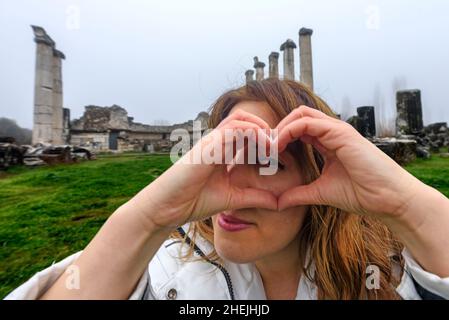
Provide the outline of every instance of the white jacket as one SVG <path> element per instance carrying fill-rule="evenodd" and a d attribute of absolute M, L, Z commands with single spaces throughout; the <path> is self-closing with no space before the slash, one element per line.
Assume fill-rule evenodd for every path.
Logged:
<path fill-rule="evenodd" d="M 163 244 L 149 264 L 129 299 L 166 300 L 180 299 L 205 300 L 227 300 L 231 299 L 244 300 L 266 300 L 262 279 L 254 264 L 236 264 L 224 260 L 223 266 L 200 258 L 212 250 L 212 245 L 200 237 L 196 242 L 195 258 L 186 261 L 180 258 L 188 247 L 179 240 L 168 239 Z M 449 299 L 449 278 L 441 278 L 422 269 L 405 249 L 402 254 L 405 260 L 405 269 L 400 283 L 396 290 L 401 297 L 408 300 L 431 299 Z M 79 256 L 81 251 L 40 272 L 9 294 L 5 299 L 38 299 Z M 317 300 L 317 289 L 306 277 L 301 277 L 298 287 L 296 299 L 303 300 Z"/>

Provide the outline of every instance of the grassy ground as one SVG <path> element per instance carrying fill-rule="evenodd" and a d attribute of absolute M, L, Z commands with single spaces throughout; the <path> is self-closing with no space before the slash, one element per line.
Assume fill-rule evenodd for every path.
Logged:
<path fill-rule="evenodd" d="M 0 175 L 0 299 L 36 272 L 59 260 L 85 247 L 107 218 L 113 211 L 159 175 L 171 165 L 169 156 L 125 154 L 118 156 L 101 156 L 98 160 L 72 165 L 64 165 L 31 169 L 24 167 L 11 168 L 7 174 Z M 434 156 L 430 161 L 418 160 L 406 167 L 410 172 L 428 184 L 438 189 L 449 197 L 449 159 L 444 159 Z"/>
<path fill-rule="evenodd" d="M 83 248 L 90 240 L 113 211 L 159 175 L 171 165 L 169 157 L 165 156 L 126 155 L 102 157 L 98 160 L 71 165 L 61 165 L 54 167 L 29 169 L 24 167 L 12 168 L 6 176 L 0 177 L 0 298 L 38 271 L 59 260 Z"/>
<path fill-rule="evenodd" d="M 437 189 L 448 197 L 449 197 L 449 158 L 442 158 L 438 156 L 433 156 L 432 160 L 425 160 L 419 159 L 405 167 L 412 174 L 417 177 L 422 181 L 427 184 Z"/>

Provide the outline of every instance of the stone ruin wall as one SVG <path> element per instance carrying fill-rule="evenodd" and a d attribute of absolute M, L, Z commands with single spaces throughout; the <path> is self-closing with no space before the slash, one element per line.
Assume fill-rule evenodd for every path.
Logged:
<path fill-rule="evenodd" d="M 165 126 L 155 126 L 134 122 L 133 118 L 128 116 L 127 111 L 123 108 L 116 105 L 109 107 L 89 106 L 85 107 L 85 112 L 81 118 L 72 121 L 70 133 L 71 137 L 71 143 L 75 145 L 89 148 L 99 152 L 114 150 L 119 152 L 130 151 L 165 152 L 169 151 L 175 142 L 170 141 L 170 135 L 173 130 L 178 129 L 186 129 L 191 135 L 193 131 L 193 121 L 189 121 L 184 123 Z M 197 116 L 196 120 L 201 122 L 201 131 L 207 130 L 207 122 L 209 117 L 207 113 L 203 112 Z"/>

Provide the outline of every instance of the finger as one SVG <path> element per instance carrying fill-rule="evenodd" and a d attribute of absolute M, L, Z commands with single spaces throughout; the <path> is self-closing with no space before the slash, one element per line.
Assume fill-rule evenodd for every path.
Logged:
<path fill-rule="evenodd" d="M 202 155 L 200 159 L 213 159 L 214 164 L 217 164 L 217 160 L 222 162 L 219 164 L 231 164 L 238 149 L 248 147 L 250 140 L 253 146 L 260 145 L 265 146 L 266 150 L 270 150 L 271 142 L 265 131 L 260 128 L 257 124 L 250 122 L 238 120 L 232 120 L 222 127 L 214 129 L 211 133 L 203 138 L 201 143 L 199 146 Z M 207 160 L 208 164 L 211 160 Z M 215 153 L 219 152 L 221 155 Z"/>
<path fill-rule="evenodd" d="M 219 130 L 224 143 L 229 143 L 234 142 L 238 139 L 246 138 L 248 140 L 256 143 L 260 143 L 269 147 L 271 141 L 270 137 L 266 131 L 262 129 L 256 124 L 249 122 L 242 121 L 238 120 L 233 120 L 225 126 L 220 128 Z"/>
<path fill-rule="evenodd" d="M 291 142 L 307 135 L 317 139 L 326 150 L 335 151 L 345 143 L 346 138 L 343 137 L 348 134 L 349 128 L 337 122 L 326 119 L 319 119 L 307 117 L 303 118 L 299 119 L 292 122 L 283 128 L 279 133 L 277 141 L 278 143 L 279 152 L 282 152 L 287 146 Z"/>
<path fill-rule="evenodd" d="M 324 197 L 325 195 L 321 194 L 320 183 L 319 179 L 315 181 L 308 185 L 300 186 L 290 189 L 281 194 L 278 199 L 278 207 L 280 211 L 293 207 L 297 206 L 308 205 L 327 205 L 326 200 Z"/>
<path fill-rule="evenodd" d="M 295 109 L 288 115 L 278 124 L 276 128 L 280 132 L 285 126 L 294 121 L 301 118 L 305 117 L 309 117 L 319 119 L 324 119 L 335 120 L 335 119 L 316 109 L 314 109 L 303 105 Z"/>
<path fill-rule="evenodd" d="M 317 138 L 309 136 L 310 135 L 306 135 L 301 137 L 300 138 L 300 139 L 303 143 L 312 145 L 323 157 L 326 157 L 328 152 L 328 151 L 317 139 Z"/>
<path fill-rule="evenodd" d="M 231 121 L 235 120 L 239 120 L 249 122 L 251 122 L 258 125 L 259 127 L 267 130 L 271 130 L 270 126 L 262 119 L 259 117 L 247 112 L 241 110 L 237 110 L 224 119 L 218 126 L 217 128 L 219 128 L 227 124 Z"/>
<path fill-rule="evenodd" d="M 231 194 L 231 198 L 229 203 L 230 209 L 258 208 L 265 209 L 273 210 L 277 210 L 277 199 L 275 195 L 269 191 L 260 189 L 250 188 L 236 188 Z"/>

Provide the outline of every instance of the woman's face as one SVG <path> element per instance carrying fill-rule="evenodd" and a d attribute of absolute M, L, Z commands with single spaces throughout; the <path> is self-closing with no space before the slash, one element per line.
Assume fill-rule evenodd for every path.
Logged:
<path fill-rule="evenodd" d="M 250 208 L 220 213 L 212 217 L 214 232 L 214 246 L 220 257 L 238 263 L 255 262 L 294 248 L 293 252 L 298 252 L 296 244 L 298 233 L 302 226 L 302 224 L 308 207 L 297 207 L 287 209 L 281 212 L 257 208 Z M 230 174 L 230 180 L 233 185 L 242 188 L 248 187 L 269 190 L 276 196 L 291 188 L 303 184 L 298 163 L 287 150 L 279 155 L 279 169 L 275 175 L 259 175 L 259 165 L 251 164 L 238 165 L 233 168 Z M 274 129 L 280 120 L 267 103 L 247 101 L 239 103 L 232 109 L 231 114 L 239 109 L 255 115 L 266 121 Z"/>

